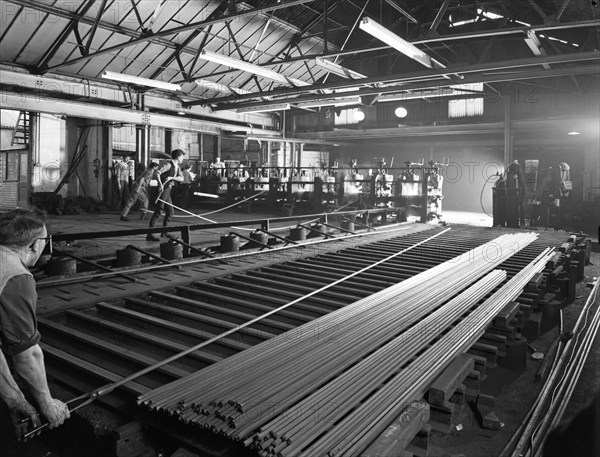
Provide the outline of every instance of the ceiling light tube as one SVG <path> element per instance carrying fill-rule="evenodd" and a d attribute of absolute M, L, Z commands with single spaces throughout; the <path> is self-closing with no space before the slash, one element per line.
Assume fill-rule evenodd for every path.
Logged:
<path fill-rule="evenodd" d="M 365 16 L 361 21 L 359 27 L 364 31 L 383 42 L 396 49 L 407 56 L 430 68 L 435 68 L 431 58 L 431 57 L 412 44 L 403 39 L 370 18 Z"/>
<path fill-rule="evenodd" d="M 247 62 L 236 59 L 220 54 L 205 50 L 200 53 L 199 57 L 208 61 L 254 74 L 265 78 L 274 80 L 288 85 L 301 86 L 308 86 L 310 83 L 286 76 L 269 69 Z"/>
<path fill-rule="evenodd" d="M 355 97 L 351 97 L 332 99 L 325 99 L 309 102 L 300 102 L 294 105 L 300 108 L 311 108 L 325 106 L 333 106 L 337 107 L 361 104 L 362 102 L 360 95 Z"/>
<path fill-rule="evenodd" d="M 267 105 L 248 107 L 243 107 L 236 110 L 237 113 L 250 113 L 271 112 L 276 111 L 289 110 L 291 106 L 289 103 L 283 103 L 279 104 Z"/>
<path fill-rule="evenodd" d="M 107 79 L 128 83 L 157 88 L 165 90 L 176 91 L 182 90 L 180 85 L 144 78 L 137 76 L 118 73 L 110 71 L 106 71 L 102 74 L 102 78 Z"/>
<path fill-rule="evenodd" d="M 430 91 L 413 92 L 400 94 L 382 95 L 378 96 L 377 102 L 386 102 L 401 101 L 419 99 L 453 96 L 458 94 L 454 89 L 444 88 L 446 89 L 441 89 Z"/>
<path fill-rule="evenodd" d="M 219 92 L 224 92 L 234 94 L 246 94 L 250 93 L 250 91 L 235 87 L 231 87 L 224 84 L 219 83 L 210 81 L 205 79 L 196 79 L 195 82 L 201 89 L 211 90 Z"/>
<path fill-rule="evenodd" d="M 383 42 L 396 49 L 407 56 L 429 68 L 447 68 L 443 64 L 432 58 L 427 54 L 415 46 L 368 17 L 364 17 L 361 21 L 359 27 L 366 32 Z"/>
<path fill-rule="evenodd" d="M 539 56 L 543 56 L 547 54 L 541 43 L 536 35 L 534 30 L 527 31 L 527 36 L 524 40 L 534 55 Z M 551 69 L 550 65 L 546 64 L 542 64 L 543 68 L 547 69 Z"/>
<path fill-rule="evenodd" d="M 367 76 L 352 70 L 346 68 L 340 65 L 330 61 L 324 59 L 320 57 L 315 57 L 315 64 L 320 67 L 327 71 L 348 79 L 362 79 L 367 77 Z"/>

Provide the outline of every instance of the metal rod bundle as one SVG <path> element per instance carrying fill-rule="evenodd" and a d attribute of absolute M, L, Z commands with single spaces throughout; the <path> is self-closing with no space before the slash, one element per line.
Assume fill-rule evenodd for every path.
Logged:
<path fill-rule="evenodd" d="M 482 280 L 485 274 L 536 239 L 534 234 L 505 235 L 387 289 L 224 360 L 193 374 L 143 395 L 138 400 L 153 409 L 166 411 L 184 420 L 244 442 L 264 455 L 297 455 L 308 446 L 320 446 L 326 453 L 331 450 L 330 444 L 337 439 L 349 439 L 338 426 L 356 414 L 351 412 L 390 376 L 394 379 L 408 370 L 401 368 L 500 283 L 505 277 L 504 272 L 494 272 Z M 506 303 L 517 296 L 532 275 L 544 268 L 543 258 L 519 273 L 509 282 L 515 293 L 502 288 L 502 296 L 489 304 L 480 319 L 487 324 L 499 303 Z M 462 347 L 474 339 L 463 335 L 427 361 L 447 363 L 457 347 Z M 348 428 L 350 435 L 371 436 L 367 433 L 375 427 L 375 422 L 359 422 L 360 433 Z M 420 378 L 412 379 L 408 386 L 423 388 Z M 480 322 L 470 320 L 467 324 L 480 329 Z M 316 420 L 307 411 L 318 414 L 323 420 Z M 356 445 L 355 441 L 344 442 L 348 448 Z M 372 403 L 369 399 L 360 409 Z M 453 297 L 446 306 L 439 307 Z M 335 423 L 334 432 L 329 431 Z"/>
<path fill-rule="evenodd" d="M 466 350 L 480 338 L 487 326 L 499 311 L 509 302 L 516 298 L 531 278 L 545 267 L 549 254 L 546 250 L 524 269 L 516 275 L 481 305 L 477 308 L 407 367 L 343 420 L 328 430 L 327 434 L 304 451 L 305 455 L 343 455 L 352 456 L 357 455 L 384 430 L 393 419 L 411 402 L 423 395 L 431 382 L 437 377 L 456 355 Z M 281 455 L 297 455 L 295 452 Z"/>
<path fill-rule="evenodd" d="M 551 371 L 541 391 L 526 418 L 527 423 L 503 450 L 500 456 L 506 456 L 514 443 L 515 438 L 519 438 L 511 455 L 516 456 L 536 456 L 541 455 L 547 432 L 557 426 L 563 415 L 570 398 L 576 385 L 600 325 L 600 308 L 596 308 L 592 317 L 588 323 L 589 314 L 595 303 L 599 289 L 600 281 L 597 281 L 587 300 L 573 329 L 574 337 L 567 341 L 552 367 Z"/>

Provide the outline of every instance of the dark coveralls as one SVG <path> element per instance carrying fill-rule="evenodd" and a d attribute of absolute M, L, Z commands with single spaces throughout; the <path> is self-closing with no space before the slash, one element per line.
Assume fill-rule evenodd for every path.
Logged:
<path fill-rule="evenodd" d="M 160 201 L 157 202 L 154 212 L 149 223 L 149 227 L 155 227 L 157 221 L 160 217 L 163 209 L 165 210 L 165 215 L 163 221 L 163 227 L 166 227 L 174 214 L 174 210 L 172 206 L 171 192 L 176 182 L 172 180 L 165 184 L 162 191 L 159 196 Z M 154 171 L 154 176 L 160 176 L 161 182 L 162 184 L 170 177 L 177 177 L 182 175 L 179 165 L 172 161 L 168 161 L 164 166 Z"/>

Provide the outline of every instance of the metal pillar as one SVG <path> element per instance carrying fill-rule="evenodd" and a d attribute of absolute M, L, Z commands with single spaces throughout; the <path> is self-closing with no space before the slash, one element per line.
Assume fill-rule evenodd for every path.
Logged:
<path fill-rule="evenodd" d="M 511 98 L 507 96 L 503 98 L 505 103 L 504 110 L 504 163 L 505 167 L 512 163 L 513 159 L 512 137 L 511 120 Z"/>
<path fill-rule="evenodd" d="M 150 159 L 150 137 L 149 126 L 139 125 L 136 128 L 136 162 L 146 167 L 149 163 Z"/>
<path fill-rule="evenodd" d="M 106 163 L 104 172 L 103 187 L 104 191 L 103 193 L 104 201 L 110 205 L 112 205 L 113 195 L 113 183 L 112 179 L 113 161 L 113 127 L 107 124 L 104 128 L 106 133 L 104 146 L 106 151 Z"/>

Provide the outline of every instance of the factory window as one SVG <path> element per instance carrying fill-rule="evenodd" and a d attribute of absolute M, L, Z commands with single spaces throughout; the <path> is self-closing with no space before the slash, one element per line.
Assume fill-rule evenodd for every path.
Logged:
<path fill-rule="evenodd" d="M 450 99 L 448 103 L 448 118 L 470 117 L 481 116 L 484 114 L 484 98 L 475 96 L 472 98 Z M 468 95 L 470 93 L 476 94 L 483 91 L 483 83 L 478 83 L 474 84 L 467 84 L 452 86 L 453 90 L 458 94 Z"/>
<path fill-rule="evenodd" d="M 362 110 L 358 108 L 351 108 L 349 109 L 342 109 L 339 111 L 336 110 L 335 119 L 335 125 L 343 125 L 358 124 L 359 122 L 356 117 L 355 113 Z"/>
<path fill-rule="evenodd" d="M 19 152 L 8 152 L 6 155 L 6 162 L 5 175 L 4 177 L 5 181 L 19 181 Z"/>

